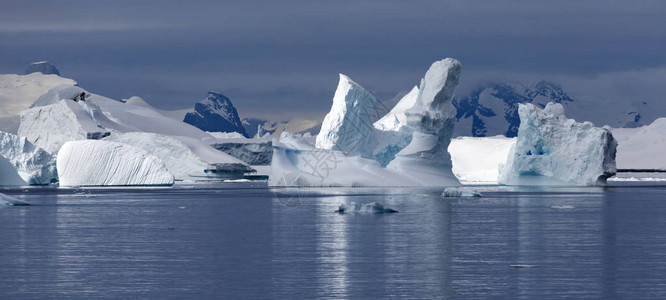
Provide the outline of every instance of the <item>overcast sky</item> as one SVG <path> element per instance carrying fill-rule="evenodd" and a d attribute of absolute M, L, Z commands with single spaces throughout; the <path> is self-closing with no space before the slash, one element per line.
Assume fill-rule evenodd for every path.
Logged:
<path fill-rule="evenodd" d="M 320 118 L 329 110 L 339 74 L 344 73 L 383 99 L 389 99 L 402 90 L 408 90 L 418 82 L 433 61 L 448 57 L 458 58 L 464 66 L 460 93 L 485 80 L 514 80 L 555 79 L 571 85 L 585 81 L 592 93 L 607 94 L 614 81 L 640 83 L 623 87 L 622 94 L 661 99 L 666 90 L 666 1 L 344 1 L 164 1 L 71 1 L 0 1 L 0 73 L 21 73 L 30 62 L 48 60 L 57 66 L 64 77 L 72 78 L 89 91 L 117 99 L 138 95 L 154 106 L 165 109 L 183 109 L 204 98 L 208 90 L 216 90 L 229 96 L 243 117 L 253 116 L 273 119 Z"/>

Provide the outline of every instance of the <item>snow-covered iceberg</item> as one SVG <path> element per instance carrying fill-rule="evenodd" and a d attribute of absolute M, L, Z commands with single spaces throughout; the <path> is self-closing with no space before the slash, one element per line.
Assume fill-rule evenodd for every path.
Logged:
<path fill-rule="evenodd" d="M 147 185 L 151 186 L 162 185 L 173 185 L 174 177 L 158 157 L 150 154 L 143 149 L 120 143 L 95 140 L 86 140 L 84 141 L 74 141 L 66 142 L 60 150 L 57 159 L 57 168 L 61 186 L 124 186 Z"/>
<path fill-rule="evenodd" d="M 217 150 L 195 139 L 184 137 L 172 137 L 153 133 L 137 132 L 130 133 L 120 133 L 114 134 L 104 139 L 106 141 L 122 143 L 141 148 L 147 152 L 160 158 L 177 180 L 194 180 L 204 178 L 235 178 L 242 177 L 244 173 L 252 172 L 253 170 L 246 163 L 227 154 Z"/>
<path fill-rule="evenodd" d="M 564 107 L 560 104 L 548 103 L 543 110 L 531 104 L 521 104 L 519 108 L 520 124 L 516 144 L 509 153 L 506 164 L 499 167 L 499 183 L 509 185 L 592 185 L 605 184 L 607 178 L 616 173 L 616 164 L 615 160 L 617 144 L 610 130 L 596 127 L 590 122 L 579 123 L 572 119 L 567 119 L 564 114 Z"/>
<path fill-rule="evenodd" d="M 451 58 L 433 63 L 422 81 L 415 101 L 413 93 L 407 94 L 385 120 L 393 120 L 393 127 L 389 121 L 377 122 L 382 120 L 381 114 L 387 111 L 373 95 L 342 74 L 331 110 L 326 117 L 313 148 L 304 147 L 298 142 L 299 149 L 294 149 L 281 142 L 275 144 L 269 185 L 274 186 L 456 186 L 460 184 L 451 171 L 451 159 L 447 151 L 455 121 L 455 109 L 451 104 L 452 93 L 459 81 L 461 66 L 459 62 Z"/>
<path fill-rule="evenodd" d="M 25 137 L 21 137 L 16 135 L 0 131 L 0 155 L 8 160 L 14 167 L 24 182 L 21 184 L 40 185 L 53 183 L 57 181 L 57 176 L 56 165 L 54 157 L 46 151 L 29 142 Z"/>

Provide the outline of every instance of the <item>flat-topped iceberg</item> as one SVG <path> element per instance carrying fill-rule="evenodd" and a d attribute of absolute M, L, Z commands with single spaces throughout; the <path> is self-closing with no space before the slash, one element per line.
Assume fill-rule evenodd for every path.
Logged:
<path fill-rule="evenodd" d="M 61 186 L 134 186 L 141 185 L 145 186 L 170 185 L 174 184 L 174 177 L 168 170 L 162 161 L 156 156 L 151 154 L 140 148 L 121 143 L 95 140 L 67 141 L 60 150 L 57 159 L 57 168 Z"/>
<path fill-rule="evenodd" d="M 607 178 L 616 173 L 616 164 L 615 160 L 617 144 L 609 129 L 594 127 L 593 123 L 587 122 L 580 123 L 565 117 L 563 105 L 549 102 L 543 110 L 531 104 L 521 104 L 519 108 L 520 124 L 516 143 L 509 153 L 506 164 L 499 167 L 499 183 L 507 185 L 592 185 L 605 184 Z"/>
<path fill-rule="evenodd" d="M 342 74 L 335 94 L 331 110 L 325 119 L 314 147 L 301 146 L 297 149 L 290 148 L 288 143 L 275 142 L 269 186 L 456 186 L 461 185 L 451 171 L 451 158 L 447 150 L 455 123 L 455 109 L 451 103 L 452 92 L 458 84 L 462 67 L 457 60 L 448 58 L 434 63 L 427 72 L 419 87 L 403 97 L 395 108 L 382 117 L 387 111 L 375 96 Z"/>
<path fill-rule="evenodd" d="M 116 133 L 104 139 L 106 141 L 122 143 L 141 148 L 147 152 L 160 158 L 177 180 L 194 180 L 204 178 L 237 178 L 242 177 L 244 173 L 254 171 L 246 163 L 225 153 L 217 150 L 195 139 L 184 137 L 172 137 L 153 133 L 139 132 L 133 132 L 131 133 Z"/>

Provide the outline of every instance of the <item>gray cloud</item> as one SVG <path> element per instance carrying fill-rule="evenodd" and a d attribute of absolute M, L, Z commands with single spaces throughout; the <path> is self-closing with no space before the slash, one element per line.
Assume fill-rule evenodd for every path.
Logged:
<path fill-rule="evenodd" d="M 217 90 L 227 94 L 246 116 L 319 117 L 327 112 L 337 81 L 337 73 L 344 73 L 385 99 L 416 84 L 431 63 L 445 57 L 457 57 L 464 65 L 463 87 L 491 78 L 547 76 L 576 83 L 575 78 L 593 78 L 610 73 L 652 69 L 666 66 L 666 3 L 658 1 L 475 1 L 246 1 L 235 3 L 223 1 L 73 1 L 0 3 L 0 73 L 20 73 L 29 62 L 45 59 L 54 62 L 65 76 L 76 79 L 85 89 L 118 99 L 134 95 L 144 96 L 152 105 L 168 109 L 185 108 L 204 97 L 207 90 Z M 666 79 L 645 80 L 653 85 L 625 86 L 624 93 L 651 94 L 654 99 Z"/>

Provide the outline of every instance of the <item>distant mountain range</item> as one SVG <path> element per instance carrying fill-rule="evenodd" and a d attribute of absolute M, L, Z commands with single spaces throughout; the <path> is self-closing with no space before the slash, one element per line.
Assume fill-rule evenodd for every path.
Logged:
<path fill-rule="evenodd" d="M 566 116 L 581 121 L 592 121 L 601 126 L 608 125 L 615 127 L 637 127 L 645 125 L 645 121 L 642 115 L 649 107 L 648 103 L 643 101 L 630 102 L 626 101 L 614 101 L 603 99 L 593 101 L 577 99 L 570 95 L 558 84 L 547 81 L 541 81 L 533 85 L 514 84 L 493 82 L 483 85 L 473 90 L 470 94 L 456 97 L 453 103 L 457 110 L 457 123 L 454 135 L 459 136 L 477 136 L 475 137 L 502 135 L 509 137 L 516 137 L 520 121 L 518 115 L 518 103 L 532 103 L 542 108 L 549 102 L 554 102 L 564 104 Z"/>

